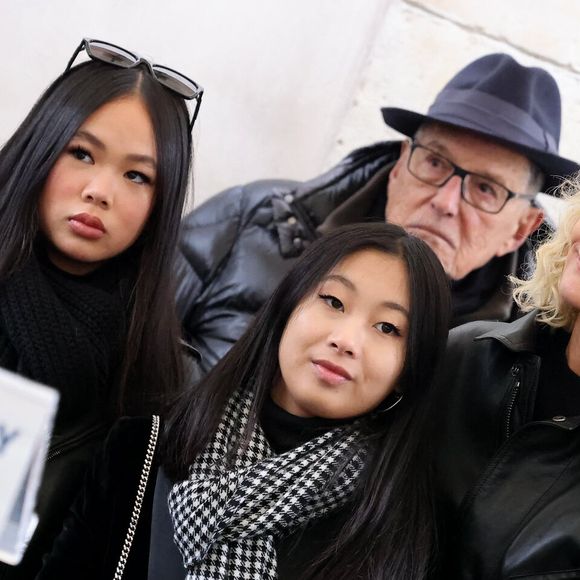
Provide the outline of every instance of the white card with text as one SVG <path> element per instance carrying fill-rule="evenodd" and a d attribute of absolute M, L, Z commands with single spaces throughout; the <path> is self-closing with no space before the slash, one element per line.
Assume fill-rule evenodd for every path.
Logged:
<path fill-rule="evenodd" d="M 55 415 L 57 410 L 59 395 L 57 391 L 0 368 L 0 560 L 14 566 L 21 560 L 24 550 L 37 524 L 37 518 L 34 512 L 36 497 L 41 478 Z"/>

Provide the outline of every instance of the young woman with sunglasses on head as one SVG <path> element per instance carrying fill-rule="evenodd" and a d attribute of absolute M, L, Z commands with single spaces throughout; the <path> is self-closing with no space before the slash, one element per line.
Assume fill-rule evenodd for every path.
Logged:
<path fill-rule="evenodd" d="M 20 567 L 1 570 L 9 578 L 31 578 L 40 566 L 40 556 L 60 529 L 64 515 L 79 487 L 85 466 L 113 419 L 122 414 L 137 414 L 161 409 L 168 396 L 179 390 L 184 380 L 180 327 L 174 311 L 171 266 L 188 181 L 191 153 L 191 124 L 184 99 L 201 99 L 201 89 L 187 78 L 165 67 L 157 67 L 114 45 L 86 39 L 80 45 L 63 74 L 48 88 L 0 153 L 0 365 L 59 390 L 60 402 L 38 504 L 40 523 Z M 92 60 L 71 68 L 80 51 L 85 50 Z"/>
<path fill-rule="evenodd" d="M 180 397 L 162 428 L 157 417 L 124 419 L 114 428 L 38 580 L 74 578 L 217 579 L 419 579 L 427 576 L 434 549 L 433 514 L 429 480 L 429 421 L 432 377 L 446 341 L 449 310 L 448 283 L 440 264 L 426 244 L 394 225 L 382 223 L 343 227 L 315 242 L 286 276 L 243 337 L 200 383 Z"/>

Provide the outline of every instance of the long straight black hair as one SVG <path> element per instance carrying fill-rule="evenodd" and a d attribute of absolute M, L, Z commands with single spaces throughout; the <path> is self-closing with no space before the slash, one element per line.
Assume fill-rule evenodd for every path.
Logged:
<path fill-rule="evenodd" d="M 149 114 L 155 133 L 157 160 L 156 184 L 154 206 L 141 236 L 128 251 L 135 262 L 135 275 L 130 292 L 129 325 L 114 410 L 118 413 L 140 413 L 156 407 L 182 385 L 183 375 L 179 343 L 180 329 L 174 306 L 172 267 L 181 216 L 186 194 L 191 156 L 191 141 L 187 108 L 182 98 L 163 87 L 142 67 L 125 69 L 99 62 L 89 61 L 71 69 L 56 79 L 40 98 L 26 118 L 0 152 L 0 281 L 18 270 L 30 256 L 39 234 L 38 201 L 48 175 L 61 153 L 86 119 L 99 108 L 112 101 L 135 94 L 141 98 Z"/>
<path fill-rule="evenodd" d="M 395 225 L 382 223 L 345 226 L 322 238 L 307 249 L 258 314 L 253 324 L 220 362 L 195 388 L 181 396 L 168 418 L 164 444 L 164 464 L 168 474 L 175 481 L 187 478 L 189 465 L 205 447 L 217 429 L 226 401 L 237 388 L 251 388 L 255 392 L 252 424 L 248 426 L 247 439 L 260 415 L 263 404 L 279 374 L 278 347 L 287 322 L 297 305 L 320 284 L 324 277 L 345 257 L 365 249 L 375 249 L 400 258 L 405 264 L 409 279 L 411 311 L 405 359 L 398 386 L 404 395 L 403 401 L 390 412 L 366 419 L 365 434 L 370 450 L 363 475 L 353 503 L 351 516 L 330 547 L 311 568 L 311 577 L 318 579 L 412 579 L 425 577 L 430 565 L 436 539 L 430 483 L 429 423 L 433 376 L 445 345 L 449 320 L 450 304 L 448 281 L 438 260 L 426 244 Z"/>

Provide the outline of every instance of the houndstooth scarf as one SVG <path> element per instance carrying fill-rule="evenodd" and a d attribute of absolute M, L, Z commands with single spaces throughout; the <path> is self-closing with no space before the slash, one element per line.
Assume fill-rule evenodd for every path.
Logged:
<path fill-rule="evenodd" d="M 282 455 L 274 455 L 258 425 L 255 429 L 247 446 L 237 452 L 230 467 L 226 468 L 226 455 L 233 442 L 239 440 L 249 420 L 253 394 L 249 392 L 236 392 L 229 401 L 213 439 L 191 466 L 189 479 L 174 485 L 169 495 L 169 507 L 174 527 L 174 539 L 183 557 L 189 580 L 253 580 L 277 578 L 277 561 L 273 537 L 284 535 L 308 521 L 319 517 L 345 504 L 356 486 L 363 464 L 365 451 L 359 443 L 360 433 L 351 427 L 338 427 Z M 336 477 L 338 466 L 343 466 Z"/>

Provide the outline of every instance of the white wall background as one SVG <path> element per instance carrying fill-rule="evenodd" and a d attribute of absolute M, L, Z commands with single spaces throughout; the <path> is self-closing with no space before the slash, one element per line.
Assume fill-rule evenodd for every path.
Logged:
<path fill-rule="evenodd" d="M 207 89 L 195 133 L 196 153 L 196 203 L 230 185 L 264 177 L 288 177 L 303 179 L 316 175 L 356 146 L 397 136 L 383 124 L 379 110 L 382 105 L 401 106 L 423 112 L 446 81 L 466 63 L 483 54 L 498 51 L 508 52 L 524 64 L 546 67 L 559 81 L 563 99 L 561 154 L 580 161 L 580 2 L 573 0 L 531 0 L 289 0 L 99 0 L 90 3 L 71 0 L 0 0 L 0 74 L 0 142 L 6 141 L 44 88 L 59 74 L 83 35 L 112 41 L 186 73 Z"/>
<path fill-rule="evenodd" d="M 0 0 L 0 45 L 2 82 L 0 88 L 0 142 L 4 142 L 19 124 L 43 89 L 63 70 L 71 54 L 84 36 L 111 41 L 181 71 L 203 85 L 205 93 L 195 132 L 196 154 L 195 175 L 196 202 L 230 185 L 264 176 L 276 176 L 306 178 L 318 172 L 324 163 L 360 78 L 389 0 L 193 0 L 97 0 L 91 3 L 72 0 Z"/>

